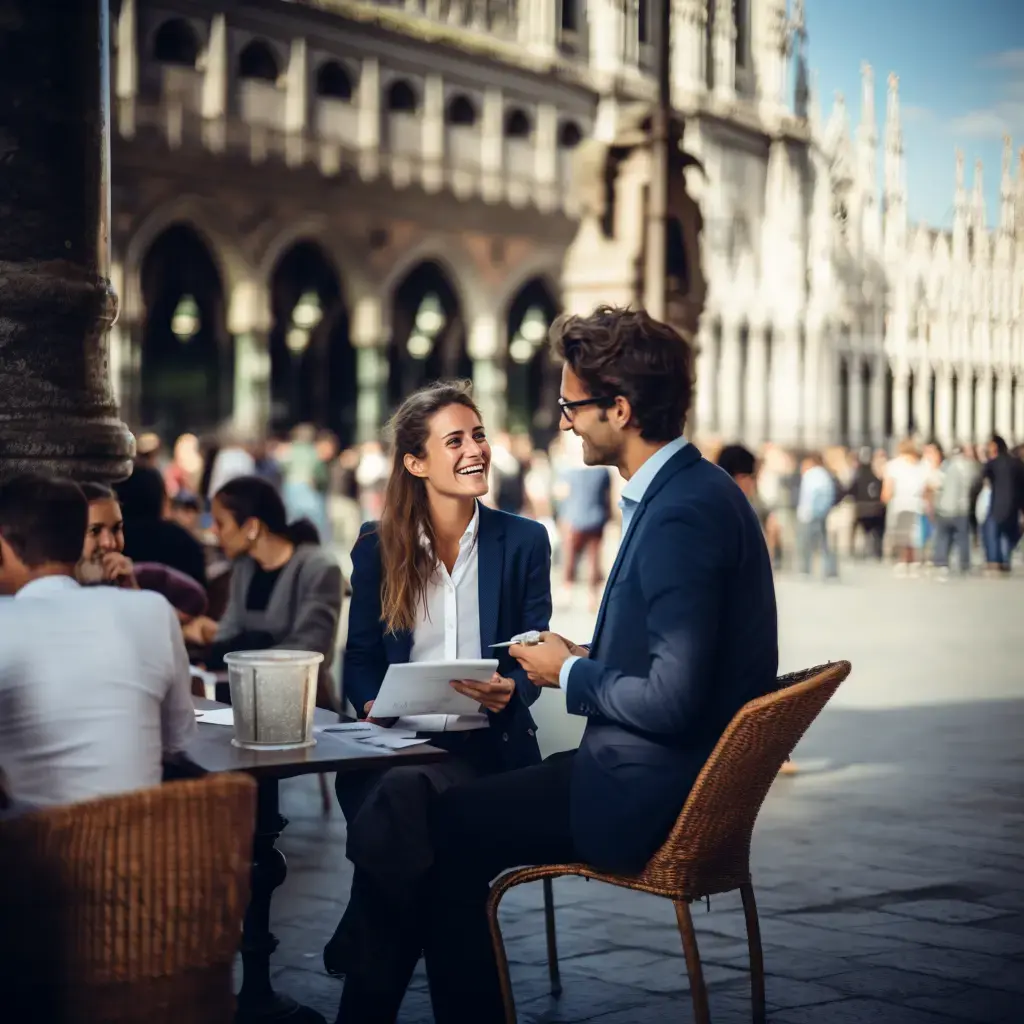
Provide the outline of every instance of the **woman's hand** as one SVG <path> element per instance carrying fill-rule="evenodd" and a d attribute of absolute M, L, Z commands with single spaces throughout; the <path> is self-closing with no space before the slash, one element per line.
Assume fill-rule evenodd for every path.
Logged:
<path fill-rule="evenodd" d="M 206 647 L 213 643 L 217 630 L 217 622 L 206 616 L 198 616 L 183 626 L 183 635 L 187 642 L 199 647 Z"/>
<path fill-rule="evenodd" d="M 102 567 L 104 580 L 109 583 L 128 589 L 140 589 L 134 574 L 133 562 L 123 554 L 114 551 L 105 553 L 99 560 Z"/>
<path fill-rule="evenodd" d="M 468 680 L 452 680 L 451 685 L 457 692 L 475 700 L 490 712 L 500 712 L 507 706 L 515 690 L 515 685 L 514 681 L 495 673 L 488 682 L 479 682 Z"/>

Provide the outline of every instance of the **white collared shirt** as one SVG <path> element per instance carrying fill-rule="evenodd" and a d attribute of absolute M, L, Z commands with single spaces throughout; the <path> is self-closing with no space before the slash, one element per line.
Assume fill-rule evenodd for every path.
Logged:
<path fill-rule="evenodd" d="M 57 805 L 154 786 L 161 782 L 163 754 L 182 751 L 196 733 L 188 660 L 179 622 L 166 598 L 156 593 L 101 586 L 85 588 L 66 575 L 38 579 L 23 587 L 15 598 L 0 599 L 0 761 L 16 799 L 37 806 Z"/>
<path fill-rule="evenodd" d="M 421 605 L 418 610 L 410 662 L 466 660 L 481 660 L 478 547 L 479 505 L 460 540 L 457 558 L 450 573 L 440 560 L 427 588 L 425 607 Z M 423 731 L 462 730 L 487 726 L 486 716 L 482 715 L 446 715 L 415 716 L 415 722 L 410 718 L 404 723 Z"/>

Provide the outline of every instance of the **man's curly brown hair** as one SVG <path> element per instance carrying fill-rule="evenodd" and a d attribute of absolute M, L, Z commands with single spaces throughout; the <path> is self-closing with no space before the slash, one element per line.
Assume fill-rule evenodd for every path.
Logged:
<path fill-rule="evenodd" d="M 670 442 L 681 434 L 691 403 L 694 379 L 694 353 L 691 344 L 673 328 L 652 318 L 645 311 L 601 305 L 588 316 L 563 315 L 551 326 L 550 337 L 553 350 L 581 380 L 593 398 L 613 398 L 620 395 L 629 401 L 632 412 L 632 424 L 638 428 L 643 439 L 655 442 Z"/>

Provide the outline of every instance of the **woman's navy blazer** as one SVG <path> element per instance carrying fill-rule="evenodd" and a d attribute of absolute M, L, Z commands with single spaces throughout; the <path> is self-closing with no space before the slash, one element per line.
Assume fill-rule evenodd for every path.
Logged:
<path fill-rule="evenodd" d="M 499 658 L 499 674 L 516 681 L 516 690 L 503 712 L 488 714 L 504 768 L 519 768 L 540 762 L 535 724 L 528 708 L 541 693 L 504 648 L 494 651 L 489 647 L 528 630 L 548 630 L 551 611 L 551 550 L 546 529 L 537 522 L 480 505 L 477 537 L 481 658 Z M 413 640 L 412 631 L 387 632 L 381 620 L 381 574 L 380 540 L 375 523 L 364 524 L 352 552 L 352 590 L 343 673 L 344 693 L 361 717 L 366 703 L 376 698 L 389 665 L 409 662 Z"/>

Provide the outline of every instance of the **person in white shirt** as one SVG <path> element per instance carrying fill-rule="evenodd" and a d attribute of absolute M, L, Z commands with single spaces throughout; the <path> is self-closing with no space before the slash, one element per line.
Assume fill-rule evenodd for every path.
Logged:
<path fill-rule="evenodd" d="M 882 489 L 882 500 L 886 507 L 886 532 L 896 560 L 895 570 L 898 575 L 912 574 L 917 570 L 922 544 L 921 518 L 925 510 L 925 496 L 930 477 L 929 467 L 922 461 L 916 444 L 908 439 L 900 443 L 897 456 L 887 464 Z"/>
<path fill-rule="evenodd" d="M 178 621 L 168 601 L 157 593 L 111 587 L 81 587 L 75 578 L 88 522 L 88 503 L 80 487 L 71 481 L 24 475 L 0 486 L 0 595 L 0 685 L 0 762 L 17 801 L 33 806 L 58 805 L 155 786 L 161 782 L 163 759 L 183 751 L 196 733 L 188 661 Z"/>
<path fill-rule="evenodd" d="M 370 715 L 389 664 L 497 658 L 498 670 L 487 683 L 453 680 L 452 687 L 477 702 L 478 713 L 458 716 L 433 715 L 416 727 L 452 756 L 442 763 L 355 774 L 339 772 L 335 787 L 348 824 L 347 855 L 356 867 L 348 908 L 323 956 L 326 970 L 347 977 L 338 1020 L 363 1023 L 393 1021 L 422 947 L 417 899 L 421 880 L 433 865 L 428 826 L 431 802 L 447 788 L 539 762 L 540 755 L 529 707 L 539 692 L 504 648 L 491 648 L 524 632 L 545 629 L 551 613 L 550 548 L 547 532 L 541 524 L 484 506 L 480 500 L 487 492 L 491 450 L 468 386 L 441 383 L 412 394 L 393 419 L 394 465 L 387 483 L 381 522 L 365 524 L 352 552 L 352 592 L 342 681 L 346 696 L 360 715 Z M 396 944 L 386 940 L 388 933 L 401 936 Z"/>

